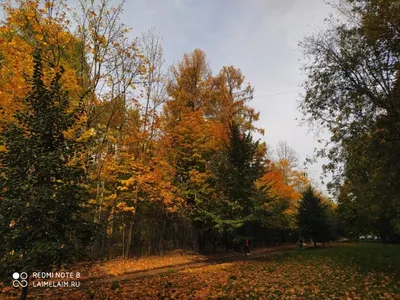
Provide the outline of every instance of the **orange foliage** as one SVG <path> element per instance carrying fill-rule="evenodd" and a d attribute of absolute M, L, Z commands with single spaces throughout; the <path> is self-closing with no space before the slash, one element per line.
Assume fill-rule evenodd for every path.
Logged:
<path fill-rule="evenodd" d="M 268 171 L 257 183 L 258 188 L 265 191 L 266 195 L 273 201 L 268 201 L 264 204 L 267 210 L 268 210 L 273 214 L 269 221 L 276 227 L 296 229 L 296 222 L 295 217 L 297 213 L 299 202 L 301 195 L 294 187 L 295 186 L 286 183 L 285 177 L 281 168 L 272 162 Z"/>
<path fill-rule="evenodd" d="M 284 199 L 298 200 L 300 197 L 300 193 L 297 192 L 292 185 L 285 183 L 285 179 L 281 169 L 272 163 L 269 171 L 262 178 L 259 183 L 262 186 L 267 186 L 270 188 L 269 191 L 270 196 L 279 198 Z"/>
<path fill-rule="evenodd" d="M 73 54 L 76 50 L 77 40 L 68 32 L 65 12 L 61 12 L 54 18 L 49 12 L 49 7 L 41 7 L 39 0 L 31 0 L 27 1 L 17 0 L 15 5 L 7 1 L 2 5 L 7 17 L 0 28 L 0 54 L 2 61 L 0 68 L 0 111 L 3 121 L 8 122 L 13 121 L 13 114 L 22 107 L 22 99 L 26 96 L 28 89 L 28 80 L 33 74 L 33 62 L 32 55 L 34 50 L 40 50 L 44 65 L 44 81 L 48 84 L 62 65 L 65 70 L 62 75 L 64 89 L 78 100 L 78 94 L 82 92 L 75 70 Z M 71 102 L 71 109 L 77 103 Z"/>

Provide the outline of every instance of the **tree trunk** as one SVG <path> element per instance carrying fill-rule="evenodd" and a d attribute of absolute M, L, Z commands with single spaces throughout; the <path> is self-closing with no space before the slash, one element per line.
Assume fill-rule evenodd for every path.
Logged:
<path fill-rule="evenodd" d="M 22 300 L 26 300 L 27 299 L 28 291 L 28 285 L 24 287 L 23 286 L 21 293 L 20 299 Z"/>
<path fill-rule="evenodd" d="M 101 190 L 99 202 L 99 214 L 98 219 L 100 224 L 101 218 L 102 208 L 102 204 L 104 196 L 104 187 L 105 183 L 103 180 L 101 183 Z"/>
<path fill-rule="evenodd" d="M 203 248 L 202 250 L 202 231 L 201 229 L 197 231 L 198 241 L 198 252 L 202 252 Z"/>
<path fill-rule="evenodd" d="M 125 256 L 127 260 L 129 258 L 130 250 L 132 242 L 132 238 L 133 232 L 134 221 L 132 221 L 130 223 L 128 235 L 128 241 L 126 247 L 126 254 Z M 135 193 L 136 195 L 134 199 L 134 204 L 135 212 L 133 218 L 134 216 L 134 220 L 137 218 L 137 210 L 138 196 L 139 188 L 137 184 L 136 187 Z"/>
<path fill-rule="evenodd" d="M 164 255 L 165 250 L 166 234 L 167 221 L 165 217 L 164 217 L 162 222 L 162 226 L 160 234 L 159 249 L 160 254 L 163 255 Z"/>
<path fill-rule="evenodd" d="M 313 239 L 313 243 L 315 248 L 317 248 L 317 244 L 316 240 Z"/>
<path fill-rule="evenodd" d="M 186 251 L 190 246 L 190 244 L 188 244 L 188 231 L 189 227 L 185 226 L 187 225 L 183 223 L 182 226 L 183 224 L 183 249 Z"/>
<path fill-rule="evenodd" d="M 197 232 L 195 228 L 193 228 L 191 232 L 192 232 L 191 238 L 192 248 L 193 251 L 197 251 L 198 249 L 198 241 Z"/>
<path fill-rule="evenodd" d="M 128 241 L 126 247 L 126 253 L 125 258 L 128 259 L 129 257 L 132 240 L 132 236 L 134 223 L 132 220 L 130 223 L 128 235 Z"/>
<path fill-rule="evenodd" d="M 101 259 L 101 263 L 102 265 L 104 261 L 106 256 L 105 254 L 106 252 L 106 248 L 107 232 L 107 227 L 104 227 L 104 230 L 103 235 L 101 241 L 101 249 L 100 251 L 101 255 L 100 253 Z"/>
<path fill-rule="evenodd" d="M 115 206 L 113 206 L 111 210 L 110 223 L 110 235 L 108 237 L 108 260 L 111 260 L 112 256 L 112 250 L 111 252 L 113 239 L 114 229 L 113 231 L 114 225 L 114 214 Z"/>
<path fill-rule="evenodd" d="M 124 258 L 125 254 L 125 227 L 124 218 L 122 215 L 122 224 L 123 222 L 122 229 L 122 257 L 124 260 L 125 256 Z"/>
<path fill-rule="evenodd" d="M 216 241 L 215 228 L 213 228 L 213 253 L 216 253 Z"/>
<path fill-rule="evenodd" d="M 142 224 L 140 219 L 138 215 L 136 213 L 136 216 L 138 216 L 135 222 L 137 230 L 137 239 L 135 247 L 135 252 L 136 260 L 137 258 L 138 260 L 142 253 L 142 244 L 143 246 L 142 239 Z"/>
<path fill-rule="evenodd" d="M 229 238 L 227 234 L 225 234 L 224 237 L 226 249 L 226 252 L 229 252 L 229 246 L 230 248 L 229 242 Z"/>
<path fill-rule="evenodd" d="M 96 186 L 97 186 L 96 191 L 96 204 L 100 206 L 100 183 L 101 182 L 97 181 Z M 94 222 L 99 221 L 97 215 L 96 217 L 96 213 L 92 214 L 94 215 Z"/>
<path fill-rule="evenodd" d="M 206 235 L 203 229 L 202 234 L 202 251 L 205 251 L 206 239 Z"/>

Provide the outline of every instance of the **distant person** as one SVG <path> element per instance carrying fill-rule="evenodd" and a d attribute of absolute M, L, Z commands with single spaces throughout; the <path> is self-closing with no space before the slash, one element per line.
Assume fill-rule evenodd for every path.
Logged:
<path fill-rule="evenodd" d="M 247 238 L 245 241 L 245 251 L 246 255 L 250 255 L 249 246 L 249 242 Z"/>
<path fill-rule="evenodd" d="M 299 242 L 299 249 L 302 250 L 303 250 L 303 245 L 304 243 L 302 239 L 300 237 Z"/>

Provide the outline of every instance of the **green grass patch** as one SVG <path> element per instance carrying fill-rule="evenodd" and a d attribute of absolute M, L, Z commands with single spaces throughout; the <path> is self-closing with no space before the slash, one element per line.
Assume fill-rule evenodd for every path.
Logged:
<path fill-rule="evenodd" d="M 400 245 L 395 245 L 363 242 L 363 243 L 346 244 L 342 246 L 316 249 L 308 249 L 302 252 L 295 252 L 288 254 L 292 257 L 297 257 L 308 260 L 318 259 L 319 260 L 324 260 L 328 259 L 343 266 L 353 266 L 357 268 L 359 272 L 367 273 L 372 272 L 383 273 L 400 278 Z"/>
<path fill-rule="evenodd" d="M 162 275 L 144 278 L 120 283 L 120 287 L 114 290 L 110 285 L 93 287 L 94 299 L 120 299 L 122 295 L 134 294 L 138 299 L 362 299 L 373 300 L 377 299 L 394 300 L 400 299 L 400 285 L 399 281 L 400 265 L 400 245 L 386 245 L 375 243 L 347 243 L 330 247 L 292 252 L 266 259 L 259 259 L 233 262 L 219 265 L 215 264 L 183 271 L 167 272 Z M 82 290 L 82 295 L 73 294 L 75 298 L 66 295 L 66 299 L 79 299 L 91 299 Z"/>

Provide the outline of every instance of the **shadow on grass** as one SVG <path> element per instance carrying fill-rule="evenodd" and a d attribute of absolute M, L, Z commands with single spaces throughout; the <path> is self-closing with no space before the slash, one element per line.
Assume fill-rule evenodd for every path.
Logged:
<path fill-rule="evenodd" d="M 276 261 L 284 261 L 290 258 L 291 259 L 302 260 L 306 263 L 315 263 L 319 260 L 323 260 L 328 259 L 344 266 L 354 266 L 361 272 L 375 272 L 388 274 L 400 279 L 400 245 L 396 245 L 362 242 L 364 243 L 349 243 L 332 246 L 315 248 L 309 248 L 303 251 L 298 251 L 284 254 L 274 259 Z"/>

